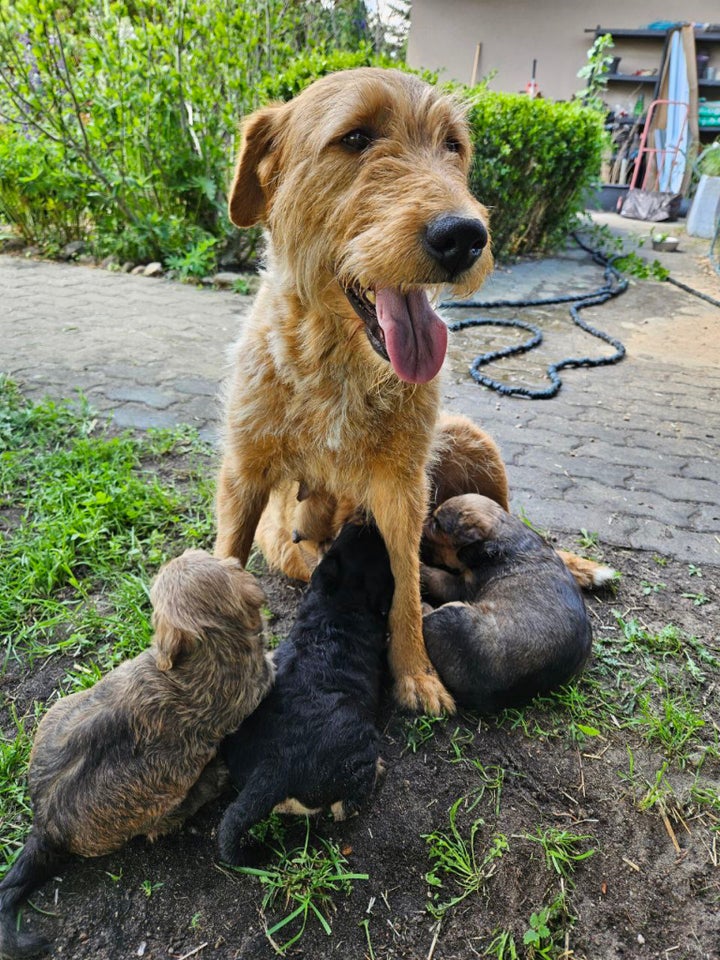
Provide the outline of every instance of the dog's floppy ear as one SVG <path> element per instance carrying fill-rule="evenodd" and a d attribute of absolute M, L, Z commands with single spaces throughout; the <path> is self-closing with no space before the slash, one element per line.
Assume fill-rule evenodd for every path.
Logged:
<path fill-rule="evenodd" d="M 182 656 L 191 650 L 197 640 L 197 634 L 191 630 L 178 624 L 166 616 L 155 611 L 153 616 L 154 636 L 156 651 L 156 665 L 160 671 L 169 671 Z"/>
<path fill-rule="evenodd" d="M 243 142 L 238 158 L 229 196 L 229 218 L 236 227 L 250 227 L 263 220 L 266 213 L 266 187 L 271 175 L 267 161 L 281 126 L 281 114 L 285 105 L 279 104 L 265 107 L 252 114 L 244 121 L 242 129 Z"/>

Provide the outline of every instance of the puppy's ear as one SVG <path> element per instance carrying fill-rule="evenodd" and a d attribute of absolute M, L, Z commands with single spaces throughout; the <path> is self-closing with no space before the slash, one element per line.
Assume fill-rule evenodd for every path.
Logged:
<path fill-rule="evenodd" d="M 229 197 L 229 217 L 233 224 L 239 227 L 250 227 L 263 220 L 266 214 L 267 189 L 271 174 L 272 164 L 268 161 L 281 126 L 281 116 L 284 105 L 278 104 L 269 106 L 255 112 L 246 119 L 242 128 L 243 142 L 238 158 Z"/>
<path fill-rule="evenodd" d="M 156 662 L 158 669 L 165 672 L 171 670 L 178 660 L 192 649 L 196 642 L 196 635 L 164 616 L 160 615 L 156 611 L 153 616 L 154 636 L 156 651 Z"/>

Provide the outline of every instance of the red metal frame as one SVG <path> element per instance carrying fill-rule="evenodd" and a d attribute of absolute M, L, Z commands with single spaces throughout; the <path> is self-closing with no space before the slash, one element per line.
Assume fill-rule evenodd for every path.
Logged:
<path fill-rule="evenodd" d="M 655 189 L 659 188 L 659 171 L 665 164 L 667 155 L 672 155 L 671 168 L 677 161 L 678 156 L 682 153 L 680 146 L 687 126 L 689 109 L 688 103 L 684 101 L 660 99 L 651 102 L 647 115 L 641 139 L 630 186 L 630 190 L 636 187 L 644 155 L 647 155 L 644 174 L 641 189 L 645 190 L 654 165 Z M 673 105 L 684 108 L 684 113 L 679 142 L 674 148 L 647 147 L 647 140 L 651 127 L 652 116 L 658 107 Z"/>

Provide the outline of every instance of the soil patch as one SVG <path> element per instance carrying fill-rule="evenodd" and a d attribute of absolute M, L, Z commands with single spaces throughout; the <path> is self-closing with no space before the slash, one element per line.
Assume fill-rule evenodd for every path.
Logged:
<path fill-rule="evenodd" d="M 717 756 L 665 765 L 663 749 L 626 728 L 589 736 L 583 744 L 568 737 L 569 714 L 553 699 L 489 721 L 465 714 L 419 728 L 417 720 L 397 711 L 387 699 L 382 725 L 386 778 L 370 809 L 342 825 L 320 817 L 312 823 L 311 844 L 325 838 L 337 841 L 353 872 L 368 873 L 369 880 L 355 882 L 351 894 L 335 896 L 331 937 L 313 920 L 289 955 L 317 959 L 334 957 L 463 960 L 482 955 L 503 930 L 513 934 L 520 952 L 533 915 L 565 891 L 567 909 L 576 921 L 561 918 L 566 933 L 552 953 L 517 955 L 559 957 L 564 948 L 583 958 L 716 958 L 720 941 L 718 849 L 719 805 L 696 803 L 698 783 L 718 797 L 720 767 Z M 25 911 L 30 923 L 55 938 L 55 955 L 79 960 L 108 960 L 210 957 L 226 960 L 264 960 L 276 955 L 264 929 L 288 912 L 282 901 L 262 911 L 263 888 L 256 878 L 234 874 L 216 860 L 215 833 L 225 800 L 205 808 L 176 835 L 151 844 L 139 840 L 113 856 L 69 864 L 62 877 L 47 884 L 33 897 L 36 907 L 52 917 Z M 655 632 L 670 623 L 711 646 L 709 625 L 717 619 L 720 569 L 695 571 L 688 565 L 644 553 L 607 549 L 603 558 L 624 573 L 615 592 L 587 598 L 598 643 L 619 634 L 617 614 Z M 488 871 L 484 886 L 447 912 L 439 928 L 426 908 L 433 894 L 447 900 L 459 891 L 449 876 L 439 890 L 425 879 L 432 865 L 424 835 L 449 830 L 448 809 L 461 798 L 456 825 L 465 839 L 476 820 L 475 855 L 480 863 L 500 836 L 508 846 Z M 59 659 L 42 664 L 29 676 L 10 668 L 3 690 L 21 710 L 48 696 L 67 665 Z M 570 881 L 548 866 L 538 836 L 546 829 L 568 831 L 581 838 L 576 851 L 594 853 L 576 864 Z M 260 574 L 273 614 L 270 631 L 281 638 L 292 622 L 300 587 L 267 572 Z M 608 683 L 608 655 L 596 656 L 577 689 Z M 285 826 L 287 850 L 305 841 L 305 820 L 291 817 Z M 664 804 L 643 805 L 649 786 L 659 783 L 673 787 Z M 644 683 L 639 662 L 626 693 L 635 697 Z M 715 682 L 709 677 L 702 690 L 705 701 L 718 700 Z M 703 730 L 699 744 L 717 743 L 717 727 Z M 626 667 L 633 655 L 619 655 Z"/>

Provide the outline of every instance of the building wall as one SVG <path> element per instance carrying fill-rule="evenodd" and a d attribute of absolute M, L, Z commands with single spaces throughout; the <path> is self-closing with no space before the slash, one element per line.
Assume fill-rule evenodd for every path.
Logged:
<path fill-rule="evenodd" d="M 522 92 L 530 79 L 533 59 L 537 59 L 537 80 L 542 96 L 554 99 L 568 99 L 585 84 L 577 78 L 577 72 L 587 61 L 587 52 L 595 37 L 584 28 L 639 28 L 657 20 L 686 20 L 720 23 L 720 2 L 716 0 L 632 0 L 601 3 L 591 0 L 484 0 L 413 0 L 408 48 L 408 61 L 412 66 L 441 70 L 444 78 L 471 83 L 477 45 L 481 44 L 476 79 L 497 71 L 490 85 L 492 90 Z M 613 54 L 622 56 L 620 71 L 629 74 L 638 69 L 659 67 L 663 41 L 617 41 Z M 647 86 L 635 88 L 628 84 L 612 85 L 607 101 L 631 108 L 639 92 L 648 93 Z M 720 43 L 707 48 L 720 77 Z"/>

